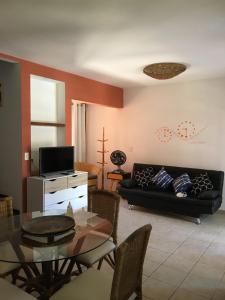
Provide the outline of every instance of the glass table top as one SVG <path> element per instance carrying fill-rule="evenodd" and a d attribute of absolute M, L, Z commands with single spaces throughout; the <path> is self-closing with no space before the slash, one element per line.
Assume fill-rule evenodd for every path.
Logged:
<path fill-rule="evenodd" d="M 92 212 L 88 212 L 85 208 L 75 211 L 74 210 L 75 230 L 65 234 L 65 236 L 60 235 L 55 239 L 53 243 L 48 244 L 48 243 L 45 237 L 36 237 L 25 234 L 21 228 L 24 223 L 28 222 L 37 217 L 53 215 L 65 215 L 65 211 L 55 211 L 35 212 L 23 214 L 6 218 L 4 217 L 0 218 L 0 261 L 5 262 L 17 263 L 20 262 L 32 262 L 36 263 L 41 262 L 54 261 L 62 259 L 75 257 L 92 250 L 100 246 L 110 238 L 112 231 L 112 224 L 106 219 Z"/>

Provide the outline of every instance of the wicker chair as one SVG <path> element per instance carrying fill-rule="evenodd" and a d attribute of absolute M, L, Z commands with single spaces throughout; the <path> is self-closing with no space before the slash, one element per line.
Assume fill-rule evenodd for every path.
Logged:
<path fill-rule="evenodd" d="M 0 287 L 1 299 L 18 300 L 34 300 L 37 298 L 34 298 L 34 297 L 15 286 L 6 281 L 7 280 L 0 279 Z"/>
<path fill-rule="evenodd" d="M 20 264 L 14 263 L 12 263 L 0 262 L 0 278 L 4 278 L 8 276 L 12 276 L 12 282 L 15 283 L 18 276 L 18 273 L 20 269 Z M 12 216 L 13 212 L 12 205 L 12 197 L 0 194 L 0 217 L 8 217 Z M 9 242 L 0 243 L 0 256 L 2 251 L 9 253 L 11 252 L 13 256 L 14 249 L 13 251 L 13 249 Z"/>
<path fill-rule="evenodd" d="M 98 189 L 98 178 L 101 171 L 101 169 L 95 165 L 90 163 L 82 162 L 76 162 L 74 165 L 74 169 L 78 171 L 84 171 L 88 172 L 88 188 L 89 190 Z"/>
<path fill-rule="evenodd" d="M 108 191 L 102 190 L 96 190 L 89 193 L 88 198 L 88 210 L 93 212 L 108 220 L 113 224 L 113 228 L 111 236 L 112 239 L 106 242 L 96 249 L 81 255 L 78 257 L 76 263 L 81 274 L 82 270 L 80 264 L 89 268 L 90 267 L 97 262 L 99 262 L 98 269 L 100 269 L 104 258 L 113 269 L 116 261 L 111 257 L 110 253 L 114 251 L 116 247 L 117 243 L 117 233 L 118 221 L 119 207 L 120 197 L 116 194 Z"/>
<path fill-rule="evenodd" d="M 12 203 L 12 197 L 1 194 L 0 195 L 0 217 L 7 217 L 12 216 L 13 212 Z"/>
<path fill-rule="evenodd" d="M 142 300 L 142 282 L 143 264 L 152 226 L 149 224 L 140 228 L 131 234 L 117 249 L 115 271 L 112 279 L 107 273 L 91 268 L 66 285 L 52 296 L 50 300 L 59 300 L 63 299 L 70 300 L 127 300 L 135 295 L 137 300 Z"/>

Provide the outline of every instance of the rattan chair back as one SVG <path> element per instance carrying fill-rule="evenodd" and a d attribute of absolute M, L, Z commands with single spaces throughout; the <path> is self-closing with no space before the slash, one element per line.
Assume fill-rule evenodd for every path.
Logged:
<path fill-rule="evenodd" d="M 150 234 L 152 227 L 149 223 L 134 232 L 118 247 L 116 254 L 116 263 L 113 280 L 110 300 L 127 300 L 134 292 L 138 295 L 136 299 L 142 300 L 142 281 L 143 265 L 145 256 Z"/>
<path fill-rule="evenodd" d="M 118 218 L 119 210 L 120 196 L 115 193 L 104 190 L 93 190 L 95 191 L 90 191 L 88 197 L 88 210 L 89 210 L 110 221 L 113 225 L 112 237 L 115 244 L 117 243 L 117 236 Z"/>

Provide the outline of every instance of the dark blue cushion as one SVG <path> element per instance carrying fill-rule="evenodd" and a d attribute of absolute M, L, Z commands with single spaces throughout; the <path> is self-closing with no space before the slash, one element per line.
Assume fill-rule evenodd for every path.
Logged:
<path fill-rule="evenodd" d="M 173 178 L 162 168 L 152 179 L 153 182 L 159 187 L 164 189 L 168 188 L 171 183 L 173 180 Z"/>
<path fill-rule="evenodd" d="M 183 192 L 187 192 L 192 186 L 192 183 L 188 174 L 186 173 L 183 174 L 175 179 L 173 182 L 173 185 L 175 193 Z"/>

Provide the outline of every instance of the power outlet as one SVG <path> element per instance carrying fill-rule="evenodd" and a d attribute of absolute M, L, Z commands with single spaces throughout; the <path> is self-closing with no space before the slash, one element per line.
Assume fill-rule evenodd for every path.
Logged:
<path fill-rule="evenodd" d="M 24 157 L 25 161 L 29 161 L 30 157 L 29 152 L 25 152 Z"/>

